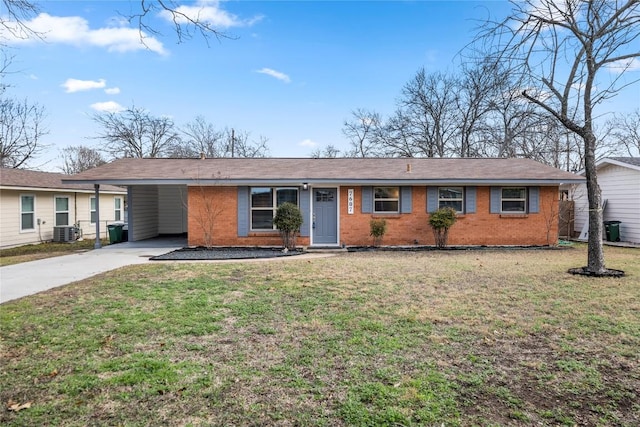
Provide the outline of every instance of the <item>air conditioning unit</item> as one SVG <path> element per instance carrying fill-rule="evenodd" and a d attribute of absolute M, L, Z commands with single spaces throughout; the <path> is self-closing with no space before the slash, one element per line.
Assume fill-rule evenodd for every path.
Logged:
<path fill-rule="evenodd" d="M 70 242 L 76 240 L 76 234 L 74 226 L 55 226 L 53 234 L 53 242 Z"/>

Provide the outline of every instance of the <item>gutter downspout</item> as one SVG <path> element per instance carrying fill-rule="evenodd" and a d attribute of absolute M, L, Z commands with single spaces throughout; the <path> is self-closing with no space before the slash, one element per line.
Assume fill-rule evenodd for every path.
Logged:
<path fill-rule="evenodd" d="M 100 238 L 100 220 L 99 197 L 99 184 L 94 184 L 95 193 L 96 223 L 96 236 L 94 248 L 99 250 L 102 246 Z"/>

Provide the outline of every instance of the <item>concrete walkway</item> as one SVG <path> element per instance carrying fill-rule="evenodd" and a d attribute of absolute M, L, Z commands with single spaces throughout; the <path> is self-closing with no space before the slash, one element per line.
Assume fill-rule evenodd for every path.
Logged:
<path fill-rule="evenodd" d="M 149 257 L 163 254 L 186 246 L 186 240 L 180 239 L 152 239 L 147 241 L 123 243 L 105 246 L 101 249 L 82 252 L 7 266 L 0 267 L 0 303 L 6 302 L 90 277 L 98 274 L 125 266 L 150 262 Z"/>

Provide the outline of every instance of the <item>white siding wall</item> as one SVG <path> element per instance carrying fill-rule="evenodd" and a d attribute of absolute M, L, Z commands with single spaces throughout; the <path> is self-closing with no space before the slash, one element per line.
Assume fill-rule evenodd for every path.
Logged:
<path fill-rule="evenodd" d="M 602 198 L 607 200 L 607 205 L 604 212 L 604 221 L 615 220 L 622 221 L 620 228 L 621 241 L 640 243 L 640 171 L 616 165 L 605 165 L 598 172 L 598 180 L 602 193 Z M 579 233 L 588 219 L 588 204 L 585 184 L 580 184 L 573 195 L 575 203 L 575 230 Z"/>
<path fill-rule="evenodd" d="M 91 223 L 91 208 L 90 199 L 95 195 L 87 193 L 82 194 L 78 194 L 76 200 L 76 209 L 78 213 L 78 224 L 81 229 L 84 238 L 95 238 L 95 223 Z M 107 225 L 115 222 L 115 205 L 114 198 L 119 197 L 124 201 L 126 195 L 107 195 L 100 193 L 99 209 L 100 231 L 100 235 L 101 239 L 108 239 L 108 234 Z M 123 218 L 121 222 L 125 220 Z"/>
<path fill-rule="evenodd" d="M 576 233 L 580 233 L 587 222 L 588 224 L 588 202 L 586 188 L 586 184 L 578 184 L 580 185 L 573 186 L 569 192 L 569 196 L 574 202 L 574 229 Z"/>
<path fill-rule="evenodd" d="M 158 186 L 158 220 L 159 224 L 158 229 L 159 234 L 181 234 L 187 232 L 187 186 Z"/>
<path fill-rule="evenodd" d="M 158 186 L 132 186 L 130 191 L 129 210 L 131 210 L 132 220 L 133 223 L 129 225 L 129 239 L 132 241 L 142 240 L 158 236 L 159 232 L 158 195 Z"/>
<path fill-rule="evenodd" d="M 69 225 L 79 224 L 85 238 L 95 238 L 95 224 L 90 224 L 89 198 L 93 194 L 85 193 L 70 193 L 49 191 L 7 190 L 3 188 L 0 192 L 0 248 L 43 242 L 52 240 L 55 223 L 55 196 L 69 197 Z M 20 226 L 20 195 L 35 195 L 35 230 L 20 232 Z M 107 237 L 106 224 L 113 222 L 114 214 L 114 197 L 120 197 L 124 199 L 125 195 L 100 194 L 101 226 L 101 238 Z M 40 226 L 36 223 L 40 218 Z"/>

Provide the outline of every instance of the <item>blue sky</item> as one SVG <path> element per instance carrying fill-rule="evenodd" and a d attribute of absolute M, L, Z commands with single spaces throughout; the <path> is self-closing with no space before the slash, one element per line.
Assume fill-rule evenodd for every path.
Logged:
<path fill-rule="evenodd" d="M 268 138 L 271 157 L 307 157 L 313 149 L 331 144 L 344 150 L 349 146 L 342 133 L 342 124 L 356 108 L 372 109 L 386 116 L 394 111 L 396 100 L 403 85 L 423 66 L 430 71 L 455 69 L 458 52 L 473 39 L 478 21 L 490 16 L 500 19 L 508 14 L 511 6 L 505 1 L 211 1 L 198 3 L 232 39 L 205 41 L 199 36 L 178 45 L 176 35 L 160 15 L 151 22 L 163 34 L 150 36 L 145 47 L 140 45 L 137 30 L 122 21 L 117 11 L 125 13 L 140 2 L 134 1 L 40 1 L 42 14 L 31 25 L 46 32 L 44 41 L 24 41 L 12 44 L 14 72 L 5 79 L 13 86 L 8 94 L 38 103 L 47 109 L 46 125 L 50 132 L 42 141 L 50 145 L 46 154 L 31 164 L 44 170 L 56 170 L 60 164 L 59 150 L 70 145 L 95 145 L 99 142 L 91 138 L 101 130 L 90 117 L 98 111 L 136 106 L 158 116 L 170 116 L 179 127 L 200 115 L 219 128 L 231 127 Z M 623 108 L 638 108 L 637 85 L 623 101 Z"/>

